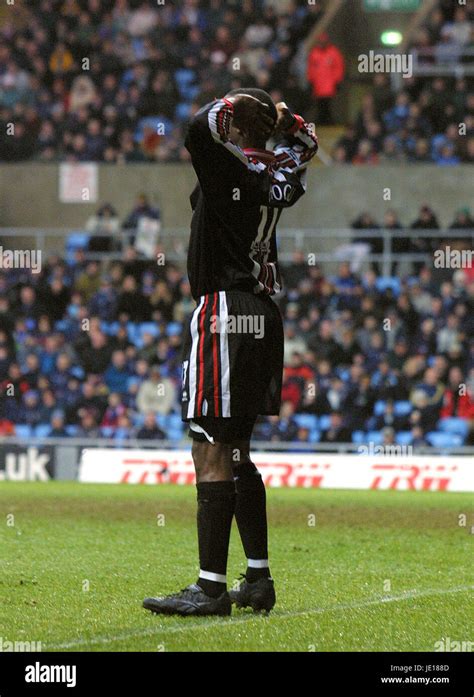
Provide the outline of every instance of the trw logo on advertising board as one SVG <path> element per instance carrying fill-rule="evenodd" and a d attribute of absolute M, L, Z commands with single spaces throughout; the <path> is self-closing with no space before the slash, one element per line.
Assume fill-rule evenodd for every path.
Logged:
<path fill-rule="evenodd" d="M 436 459 L 426 456 L 393 457 L 389 456 L 369 457 L 352 454 L 344 455 L 269 453 L 254 453 L 253 458 L 267 486 L 339 489 L 438 491 L 474 491 L 474 471 L 467 458 L 456 456 L 441 456 Z M 82 454 L 79 473 L 79 481 L 100 483 L 161 484 L 167 483 L 194 484 L 195 479 L 193 464 L 190 451 L 166 451 L 85 449 Z"/>

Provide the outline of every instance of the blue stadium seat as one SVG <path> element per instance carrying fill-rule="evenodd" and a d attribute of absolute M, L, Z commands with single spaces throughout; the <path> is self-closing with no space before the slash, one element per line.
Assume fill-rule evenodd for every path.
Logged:
<path fill-rule="evenodd" d="M 90 236 L 88 233 L 81 231 L 72 231 L 66 238 L 66 260 L 69 265 L 71 265 L 75 263 L 74 255 L 77 250 L 85 249 L 88 247 Z"/>
<path fill-rule="evenodd" d="M 142 37 L 133 37 L 131 41 L 132 46 L 134 55 L 137 61 L 138 60 L 140 55 L 144 60 L 146 54 L 144 50 L 144 42 Z"/>
<path fill-rule="evenodd" d="M 320 442 L 321 438 L 321 433 L 322 432 L 317 429 L 313 429 L 310 431 L 309 438 L 309 442 L 312 443 L 316 443 Z"/>
<path fill-rule="evenodd" d="M 394 403 L 394 414 L 397 416 L 406 416 L 410 414 L 413 408 L 413 406 L 411 402 L 407 400 L 401 400 Z"/>
<path fill-rule="evenodd" d="M 143 322 L 138 325 L 138 332 L 142 338 L 144 334 L 150 334 L 155 338 L 159 336 L 159 327 L 157 323 L 153 322 Z"/>
<path fill-rule="evenodd" d="M 34 432 L 35 437 L 42 438 L 47 438 L 51 430 L 51 428 L 50 424 L 44 424 L 39 424 L 35 427 Z"/>
<path fill-rule="evenodd" d="M 67 425 L 65 428 L 66 431 L 69 436 L 73 437 L 77 436 L 78 431 L 78 427 L 75 425 Z"/>
<path fill-rule="evenodd" d="M 145 417 L 142 413 L 136 412 L 131 415 L 131 421 L 133 426 L 137 427 L 141 427 L 144 423 Z"/>
<path fill-rule="evenodd" d="M 363 444 L 366 440 L 366 436 L 364 431 L 363 431 L 357 430 L 359 431 L 354 431 L 352 434 L 352 442 L 356 444 Z"/>
<path fill-rule="evenodd" d="M 319 428 L 323 431 L 328 430 L 330 426 L 330 416 L 328 415 L 322 415 L 319 420 Z"/>
<path fill-rule="evenodd" d="M 401 290 L 400 281 L 397 277 L 380 277 L 382 278 L 377 278 L 375 284 L 378 291 L 382 293 L 389 289 L 393 291 L 394 295 L 398 296 Z"/>
<path fill-rule="evenodd" d="M 183 89 L 181 93 L 184 100 L 191 102 L 196 99 L 196 98 L 199 94 L 200 88 L 197 86 L 193 85 L 189 85 Z"/>
<path fill-rule="evenodd" d="M 184 87 L 186 87 L 192 84 L 196 77 L 196 74 L 194 70 L 187 68 L 178 68 L 174 73 L 174 77 L 178 86 L 180 90 Z"/>
<path fill-rule="evenodd" d="M 129 390 L 133 385 L 140 384 L 140 380 L 138 377 L 134 376 L 131 377 L 127 379 L 127 390 Z"/>
<path fill-rule="evenodd" d="M 469 428 L 468 421 L 464 419 L 457 417 L 448 417 L 450 418 L 439 419 L 437 426 L 438 430 L 446 433 L 457 434 L 461 436 L 465 440 L 468 434 Z"/>
<path fill-rule="evenodd" d="M 128 440 L 130 436 L 130 429 L 126 428 L 122 428 L 118 427 L 120 428 L 115 429 L 115 432 L 109 437 L 112 437 L 116 440 L 123 441 Z"/>
<path fill-rule="evenodd" d="M 174 115 L 177 121 L 188 121 L 191 116 L 191 104 L 185 102 L 181 102 L 176 106 Z"/>
<path fill-rule="evenodd" d="M 104 438 L 112 438 L 114 435 L 114 428 L 110 426 L 104 426 L 99 429 Z"/>
<path fill-rule="evenodd" d="M 167 425 L 168 429 L 175 429 L 175 430 L 184 428 L 183 427 L 183 423 L 181 417 L 181 415 L 177 414 L 169 414 L 167 417 Z"/>
<path fill-rule="evenodd" d="M 386 405 L 386 401 L 382 400 L 379 400 L 375 403 L 374 408 L 374 415 L 377 416 L 383 415 L 385 413 Z"/>
<path fill-rule="evenodd" d="M 116 321 L 112 322 L 108 322 L 102 321 L 101 323 L 101 327 L 102 331 L 108 335 L 114 335 L 117 333 L 119 326 L 119 322 Z"/>
<path fill-rule="evenodd" d="M 83 380 L 85 376 L 85 372 L 82 366 L 76 365 L 78 366 L 72 366 L 70 370 L 71 375 L 72 375 L 79 380 Z"/>
<path fill-rule="evenodd" d="M 54 327 L 55 331 L 60 332 L 65 332 L 68 330 L 69 320 L 65 319 L 61 320 L 57 320 L 54 324 Z"/>
<path fill-rule="evenodd" d="M 175 429 L 177 428 L 169 428 L 166 434 L 167 439 L 174 441 L 179 441 L 182 439 L 183 435 L 183 431 L 181 428 Z"/>
<path fill-rule="evenodd" d="M 23 424 L 16 424 L 15 427 L 15 435 L 20 438 L 27 439 L 31 437 L 32 435 L 32 430 L 30 426 L 31 425 Z"/>
<path fill-rule="evenodd" d="M 463 444 L 463 440 L 461 436 L 457 434 L 450 433 L 446 433 L 441 431 L 434 431 L 427 434 L 426 439 L 429 444 L 436 448 L 452 448 L 461 446 Z"/>
<path fill-rule="evenodd" d="M 337 367 L 336 372 L 339 378 L 344 382 L 345 382 L 349 381 L 350 375 L 350 371 L 346 368 L 338 368 Z"/>
<path fill-rule="evenodd" d="M 158 414 L 156 417 L 156 421 L 158 426 L 164 431 L 166 432 L 168 424 L 168 419 L 167 415 Z"/>
<path fill-rule="evenodd" d="M 126 326 L 127 326 L 127 333 L 129 341 L 135 345 L 141 340 L 140 334 L 139 325 L 132 322 L 128 322 Z"/>
<path fill-rule="evenodd" d="M 297 424 L 299 428 L 306 428 L 310 430 L 317 428 L 318 422 L 318 417 L 312 414 L 295 414 L 294 419 Z"/>
<path fill-rule="evenodd" d="M 409 431 L 401 431 L 397 433 L 396 432 L 395 440 L 397 445 L 409 445 L 411 444 L 413 440 L 413 436 L 411 432 Z"/>
<path fill-rule="evenodd" d="M 382 432 L 380 431 L 370 431 L 366 433 L 366 442 L 371 443 L 375 445 L 380 445 L 383 443 L 383 439 Z"/>
<path fill-rule="evenodd" d="M 182 327 L 181 323 L 177 322 L 171 322 L 167 324 L 166 330 L 166 334 L 169 336 L 180 335 L 182 332 Z"/>

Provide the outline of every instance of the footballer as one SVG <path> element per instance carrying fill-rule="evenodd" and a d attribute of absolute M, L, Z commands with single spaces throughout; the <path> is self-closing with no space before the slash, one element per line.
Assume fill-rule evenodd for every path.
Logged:
<path fill-rule="evenodd" d="M 145 598 L 143 607 L 155 613 L 189 616 L 230 615 L 232 603 L 268 613 L 275 604 L 276 596 L 269 565 L 265 485 L 250 456 L 250 440 L 257 416 L 279 414 L 283 365 L 283 330 L 280 312 L 272 297 L 283 288 L 277 260 L 276 227 L 283 209 L 293 206 L 306 190 L 306 166 L 318 150 L 318 142 L 309 125 L 282 102 L 275 105 L 267 92 L 256 88 L 234 90 L 202 108 L 191 121 L 185 143 L 199 182 L 190 197 L 193 212 L 187 268 L 196 307 L 191 317 L 183 345 L 182 384 L 182 419 L 188 422 L 197 487 L 197 525 L 200 571 L 196 582 L 170 596 Z M 228 592 L 226 575 L 230 530 L 235 517 L 248 565 L 238 589 Z M 273 150 L 266 149 L 269 138 L 275 139 Z M 230 318 L 245 319 L 231 323 Z"/>

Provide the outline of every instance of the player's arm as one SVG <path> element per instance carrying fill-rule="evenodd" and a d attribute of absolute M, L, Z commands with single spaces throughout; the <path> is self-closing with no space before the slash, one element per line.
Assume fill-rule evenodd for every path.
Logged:
<path fill-rule="evenodd" d="M 285 207 L 293 204 L 283 194 L 282 186 L 286 184 L 296 190 L 300 188 L 300 181 L 290 172 L 275 176 L 264 164 L 250 161 L 241 148 L 230 140 L 231 126 L 244 130 L 251 121 L 254 132 L 256 126 L 261 129 L 261 136 L 265 139 L 271 135 L 275 125 L 265 112 L 266 107 L 258 100 L 242 95 L 228 99 L 223 98 L 205 106 L 195 115 L 189 126 L 185 144 L 192 157 L 202 189 L 216 205 L 242 202 L 246 204 L 274 205 Z"/>
<path fill-rule="evenodd" d="M 298 172 L 306 168 L 311 159 L 315 156 L 318 150 L 318 139 L 311 127 L 301 116 L 293 114 L 284 102 L 281 102 L 276 105 L 278 116 L 275 132 L 277 140 L 274 151 L 279 170 L 282 169 Z"/>

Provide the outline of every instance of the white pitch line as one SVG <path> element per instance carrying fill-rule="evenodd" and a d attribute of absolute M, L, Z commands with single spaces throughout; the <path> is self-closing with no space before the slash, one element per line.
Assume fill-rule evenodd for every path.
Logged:
<path fill-rule="evenodd" d="M 138 630 L 114 636 L 105 636 L 88 639 L 80 639 L 56 645 L 47 646 L 47 651 L 59 651 L 76 647 L 103 644 L 108 644 L 134 638 L 186 632 L 198 629 L 227 626 L 231 627 L 254 620 L 262 619 L 262 617 L 257 617 L 253 614 L 248 614 L 244 617 L 232 618 L 232 617 L 190 624 L 183 617 L 183 626 L 166 627 L 162 625 L 155 628 Z M 449 589 L 428 589 L 424 591 L 408 591 L 400 595 L 377 598 L 356 603 L 336 605 L 299 611 L 289 611 L 270 615 L 267 619 L 273 621 L 283 618 L 291 618 L 304 616 L 310 614 L 319 614 L 335 611 L 361 609 L 372 606 L 431 596 L 452 594 L 474 590 L 474 586 L 462 586 Z"/>

